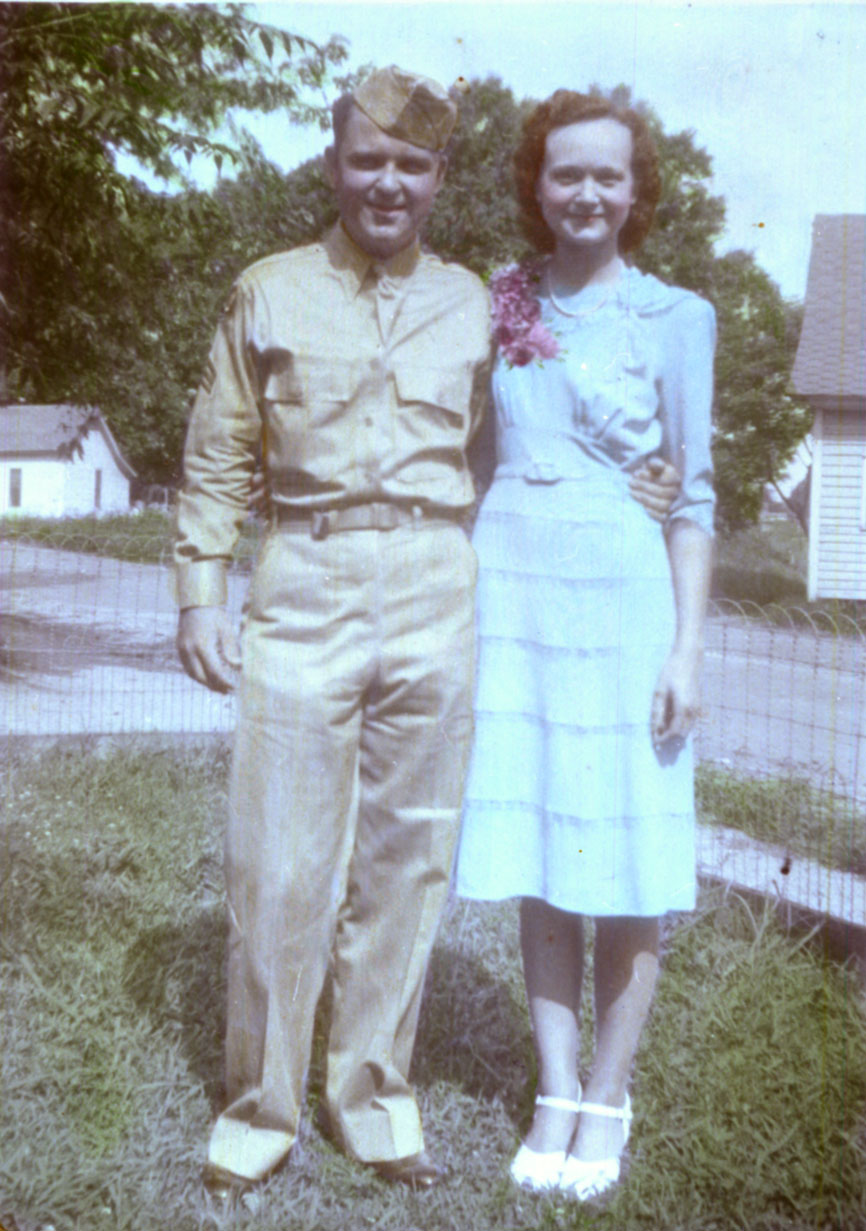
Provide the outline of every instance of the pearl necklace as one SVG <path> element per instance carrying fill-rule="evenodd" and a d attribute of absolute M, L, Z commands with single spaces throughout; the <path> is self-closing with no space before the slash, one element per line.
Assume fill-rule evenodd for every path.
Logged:
<path fill-rule="evenodd" d="M 567 309 L 558 302 L 554 294 L 552 280 L 549 265 L 545 271 L 546 285 L 550 301 L 555 310 L 564 316 L 575 319 L 587 317 L 600 310 L 609 300 L 614 291 L 616 284 L 611 285 L 604 297 L 592 308 L 576 311 Z"/>

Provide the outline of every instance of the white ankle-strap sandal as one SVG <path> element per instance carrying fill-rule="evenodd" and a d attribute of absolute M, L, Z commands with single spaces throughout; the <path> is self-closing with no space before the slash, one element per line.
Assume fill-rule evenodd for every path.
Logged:
<path fill-rule="evenodd" d="M 563 1167 L 566 1160 L 566 1151 L 538 1152 L 522 1143 L 510 1167 L 510 1174 L 515 1183 L 532 1191 L 544 1191 L 558 1187 Z M 581 1101 L 551 1096 L 538 1095 L 536 1099 L 536 1105 L 552 1107 L 577 1114 L 581 1111 Z"/>
<path fill-rule="evenodd" d="M 581 1201 L 600 1196 L 614 1186 L 620 1178 L 621 1156 L 591 1161 L 580 1160 L 573 1155 L 568 1155 L 563 1164 L 559 1184 L 560 1189 L 569 1197 Z M 623 1127 L 623 1150 L 628 1142 L 632 1117 L 631 1101 L 627 1093 L 623 1108 L 615 1108 L 600 1104 L 582 1102 L 580 1112 L 621 1120 Z"/>

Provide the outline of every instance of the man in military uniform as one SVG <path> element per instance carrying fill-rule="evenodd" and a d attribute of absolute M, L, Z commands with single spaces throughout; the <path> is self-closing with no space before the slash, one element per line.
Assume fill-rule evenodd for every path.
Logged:
<path fill-rule="evenodd" d="M 227 691 L 242 664 L 226 845 L 229 936 L 226 1106 L 212 1132 L 205 1182 L 222 1195 L 264 1178 L 286 1157 L 297 1135 L 316 1006 L 330 961 L 335 982 L 324 1097 L 334 1136 L 347 1152 L 391 1179 L 429 1187 L 441 1174 L 426 1154 L 418 1111 L 408 1075 L 426 966 L 446 894 L 472 732 L 475 556 L 460 524 L 474 497 L 464 451 L 486 408 L 490 350 L 487 294 L 475 275 L 420 251 L 418 234 L 445 174 L 445 147 L 455 123 L 456 107 L 438 84 L 393 67 L 376 73 L 334 107 L 334 143 L 325 158 L 341 219 L 323 241 L 259 261 L 241 275 L 220 322 L 189 425 L 176 552 L 180 613 L 178 648 L 188 674 L 214 690 Z M 241 653 L 224 611 L 226 567 L 238 536 L 259 451 L 264 455 L 273 519 L 251 582 Z M 651 483 L 643 502 L 659 501 Z"/>
<path fill-rule="evenodd" d="M 176 554 L 180 607 L 178 647 L 188 673 L 213 689 L 228 690 L 242 658 L 226 849 L 229 920 L 227 1106 L 212 1131 L 206 1177 L 212 1187 L 261 1180 L 285 1158 L 297 1134 L 317 1000 L 331 959 L 335 981 L 325 1098 L 334 1134 L 347 1152 L 389 1177 L 426 1187 L 439 1173 L 428 1157 L 408 1073 L 427 962 L 447 890 L 472 729 L 475 558 L 460 522 L 474 498 L 464 450 L 486 407 L 490 349 L 487 293 L 475 275 L 420 251 L 417 235 L 442 181 L 456 107 L 437 83 L 392 68 L 377 73 L 335 108 L 335 142 L 325 157 L 341 220 L 323 241 L 260 261 L 240 276 L 218 329 L 189 427 Z M 240 655 L 224 610 L 225 572 L 243 518 L 258 449 L 263 450 L 274 520 L 253 576 Z"/>

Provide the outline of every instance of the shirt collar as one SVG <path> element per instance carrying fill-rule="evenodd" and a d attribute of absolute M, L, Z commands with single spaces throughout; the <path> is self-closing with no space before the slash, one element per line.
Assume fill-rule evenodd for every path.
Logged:
<path fill-rule="evenodd" d="M 420 244 L 417 238 L 406 248 L 386 260 L 379 260 L 362 250 L 350 237 L 339 221 L 325 237 L 324 244 L 332 266 L 349 294 L 353 297 L 359 292 L 371 267 L 375 265 L 390 277 L 399 280 L 412 274 L 417 266 L 420 255 Z"/>

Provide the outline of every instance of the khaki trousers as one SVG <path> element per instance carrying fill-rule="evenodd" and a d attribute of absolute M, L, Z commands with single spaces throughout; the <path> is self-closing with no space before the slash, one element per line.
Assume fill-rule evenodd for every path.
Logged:
<path fill-rule="evenodd" d="M 458 526 L 424 520 L 395 529 L 340 532 L 318 541 L 297 529 L 276 527 L 267 538 L 252 581 L 244 634 L 240 713 L 231 780 L 226 862 L 229 925 L 227 1063 L 228 1105 L 212 1130 L 209 1160 L 251 1180 L 263 1177 L 285 1157 L 297 1134 L 316 1007 L 331 960 L 334 974 L 334 1002 L 327 1057 L 326 1101 L 333 1129 L 346 1151 L 364 1161 L 400 1158 L 424 1148 L 419 1114 L 408 1076 L 426 967 L 446 896 L 472 734 L 476 556 Z"/>

